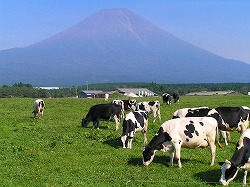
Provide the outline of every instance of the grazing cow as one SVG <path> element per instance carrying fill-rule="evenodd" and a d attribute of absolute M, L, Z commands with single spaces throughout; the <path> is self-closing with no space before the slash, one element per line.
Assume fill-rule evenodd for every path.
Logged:
<path fill-rule="evenodd" d="M 250 167 L 250 129 L 248 129 L 242 134 L 237 144 L 236 148 L 232 157 L 230 160 L 226 160 L 223 164 L 223 162 L 219 162 L 219 163 L 221 166 L 221 177 L 219 181 L 222 185 L 228 185 L 230 181 L 232 181 L 236 176 L 239 170 L 242 169 L 244 170 L 243 183 L 243 185 L 246 185 L 246 179 L 248 170 Z"/>
<path fill-rule="evenodd" d="M 158 115 L 158 117 L 161 121 L 160 108 L 160 102 L 158 101 L 152 101 L 148 102 L 144 101 L 145 102 L 141 102 L 137 104 L 136 110 L 143 110 L 149 112 L 147 113 L 151 113 L 152 112 L 154 116 L 154 121 L 152 122 L 155 122 Z"/>
<path fill-rule="evenodd" d="M 215 142 L 217 133 L 217 122 L 214 118 L 210 117 L 189 117 L 187 118 L 180 118 L 172 119 L 163 123 L 160 128 L 156 134 L 150 142 L 144 149 L 142 155 L 143 153 L 143 162 L 144 166 L 148 166 L 153 160 L 156 151 L 161 150 L 165 152 L 168 151 L 170 154 L 170 166 L 174 165 L 173 164 L 174 154 L 176 154 L 175 156 L 178 160 L 178 165 L 180 169 L 182 167 L 180 159 L 180 155 L 181 147 L 186 148 L 206 147 L 210 146 L 212 158 L 211 165 L 214 165 L 216 150 Z"/>
<path fill-rule="evenodd" d="M 162 96 L 163 102 L 167 104 L 168 105 L 172 104 L 171 103 L 171 95 L 167 93 L 164 93 Z"/>
<path fill-rule="evenodd" d="M 123 144 L 123 148 L 132 148 L 132 140 L 134 136 L 135 132 L 142 132 L 144 136 L 144 144 L 148 143 L 147 142 L 147 138 L 146 136 L 148 125 L 148 113 L 145 111 L 135 111 L 127 114 L 123 122 L 123 132 L 121 138 L 121 140 Z"/>
<path fill-rule="evenodd" d="M 212 109 L 210 109 L 207 107 L 200 107 L 196 108 L 183 108 L 175 111 L 173 115 L 172 119 L 186 117 L 203 117 L 208 115 L 208 112 Z"/>
<path fill-rule="evenodd" d="M 171 96 L 173 96 L 174 103 L 179 102 L 179 94 L 177 93 L 175 93 Z"/>
<path fill-rule="evenodd" d="M 235 130 L 242 133 L 248 128 L 249 124 L 249 113 L 247 110 L 240 106 L 241 107 L 219 107 L 215 108 L 210 111 L 209 110 L 208 116 L 214 117 L 218 122 L 218 127 L 221 132 L 223 139 L 224 137 L 225 143 L 227 146 L 228 144 L 226 138 L 227 134 L 226 131 L 230 131 Z"/>
<path fill-rule="evenodd" d="M 124 101 L 120 100 L 114 100 L 110 103 L 120 105 L 122 110 L 121 112 L 121 116 L 119 117 L 124 118 L 125 114 L 124 107 Z"/>
<path fill-rule="evenodd" d="M 34 113 L 34 117 L 42 117 L 43 115 L 43 114 L 45 107 L 45 102 L 41 99 L 37 99 L 34 103 L 33 108 L 33 112 L 31 113 Z"/>
<path fill-rule="evenodd" d="M 130 110 L 135 111 L 136 109 L 136 100 L 134 99 L 132 100 L 122 100 L 124 103 L 124 110 Z"/>
<path fill-rule="evenodd" d="M 99 129 L 99 123 L 100 119 L 106 120 L 110 120 L 113 118 L 114 118 L 116 125 L 116 130 L 120 129 L 119 128 L 120 117 L 122 109 L 120 105 L 112 104 L 98 104 L 93 106 L 89 109 L 88 113 L 85 118 L 82 119 L 82 127 L 87 127 L 87 126 L 92 120 L 93 124 L 93 128 L 94 127 Z"/>

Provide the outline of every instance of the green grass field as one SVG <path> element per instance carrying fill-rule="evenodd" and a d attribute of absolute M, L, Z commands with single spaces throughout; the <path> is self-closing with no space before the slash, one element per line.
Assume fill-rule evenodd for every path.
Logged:
<path fill-rule="evenodd" d="M 86 128 L 81 128 L 81 119 L 85 116 L 92 105 L 100 103 L 105 103 L 103 99 L 79 99 L 73 98 L 51 99 L 43 99 L 46 103 L 46 107 L 44 115 L 41 119 L 34 119 L 32 113 L 33 103 L 35 99 L 27 98 L 9 98 L 0 100 L 0 186 L 212 186 L 219 185 L 218 181 L 220 177 L 220 167 L 217 162 L 222 161 L 231 157 L 234 151 L 236 142 L 241 135 L 236 132 L 231 132 L 232 140 L 227 147 L 217 149 L 216 164 L 211 167 L 210 164 L 211 158 L 209 149 L 182 149 L 181 154 L 181 159 L 183 168 L 179 169 L 176 161 L 173 167 L 168 167 L 169 161 L 169 153 L 157 152 L 154 161 L 147 167 L 143 167 L 142 162 L 143 136 L 140 132 L 136 134 L 132 145 L 132 149 L 123 149 L 120 139 L 122 128 L 121 124 L 118 132 L 114 131 L 115 127 L 115 122 L 100 121 L 100 130 L 92 129 L 92 123 Z M 180 103 L 169 106 L 163 105 L 161 98 L 140 98 L 136 101 L 153 100 L 159 100 L 161 103 L 161 112 L 162 120 L 161 122 L 157 119 L 156 123 L 152 123 L 153 119 L 152 113 L 149 118 L 148 141 L 150 141 L 159 128 L 162 123 L 172 117 L 172 113 L 179 108 L 205 106 L 211 107 L 224 106 L 250 106 L 250 97 L 241 95 L 232 95 L 228 96 L 194 96 L 189 97 L 185 96 L 181 97 Z M 241 186 L 242 178 L 242 172 L 240 172 L 234 182 L 230 183 L 230 186 Z"/>

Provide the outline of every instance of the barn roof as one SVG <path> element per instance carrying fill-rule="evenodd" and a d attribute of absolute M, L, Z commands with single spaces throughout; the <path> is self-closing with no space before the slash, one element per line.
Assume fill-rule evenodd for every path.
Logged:
<path fill-rule="evenodd" d="M 92 94 L 104 93 L 102 92 L 104 91 L 99 90 L 82 90 L 81 93 Z"/>

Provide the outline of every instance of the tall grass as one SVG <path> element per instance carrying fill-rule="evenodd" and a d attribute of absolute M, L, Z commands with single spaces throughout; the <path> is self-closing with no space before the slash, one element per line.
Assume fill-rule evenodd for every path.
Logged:
<path fill-rule="evenodd" d="M 45 99 L 46 107 L 43 118 L 37 119 L 33 118 L 32 110 L 34 99 L 26 98 L 9 98 L 0 100 L 0 176 L 1 186 L 191 186 L 212 186 L 217 185 L 220 175 L 220 166 L 216 163 L 213 167 L 209 166 L 211 158 L 209 149 L 182 149 L 181 154 L 181 159 L 183 168 L 179 169 L 176 161 L 172 167 L 168 167 L 169 161 L 169 156 L 167 153 L 157 152 L 154 161 L 147 167 L 142 166 L 142 159 L 143 137 L 141 133 L 135 134 L 132 149 L 123 149 L 120 139 L 122 126 L 116 133 L 114 122 L 100 121 L 100 130 L 92 129 L 92 123 L 86 128 L 81 128 L 81 119 L 85 116 L 92 105 L 99 103 L 104 103 L 104 99 L 77 99 L 73 98 L 53 99 Z M 159 100 L 161 103 L 161 109 L 162 121 L 156 120 L 156 123 L 152 123 L 154 117 L 150 115 L 149 122 L 149 128 L 147 136 L 150 141 L 162 123 L 172 117 L 172 113 L 178 108 L 205 106 L 211 107 L 222 106 L 239 106 L 241 105 L 250 106 L 250 96 L 234 95 L 228 96 L 193 96 L 189 97 L 185 96 L 181 97 L 180 103 L 167 106 L 163 104 L 161 98 L 139 98 L 138 101 L 151 100 Z M 236 143 L 240 135 L 235 132 L 231 132 L 232 140 L 227 147 L 221 149 L 217 149 L 216 161 L 223 161 L 230 158 L 234 151 Z M 242 174 L 241 172 L 238 177 L 230 184 L 233 186 L 241 186 Z"/>

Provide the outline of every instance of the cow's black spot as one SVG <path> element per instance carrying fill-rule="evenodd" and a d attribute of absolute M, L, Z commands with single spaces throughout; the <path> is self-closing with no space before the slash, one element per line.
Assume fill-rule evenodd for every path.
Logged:
<path fill-rule="evenodd" d="M 195 129 L 195 133 L 198 137 L 199 136 L 199 132 L 196 130 Z"/>
<path fill-rule="evenodd" d="M 186 138 L 186 142 L 189 142 L 189 140 L 190 139 Z"/>
<path fill-rule="evenodd" d="M 193 124 L 191 123 L 193 123 L 191 120 L 189 125 L 186 125 L 186 130 L 184 130 L 185 135 L 189 137 L 189 138 L 193 138 L 193 133 L 195 132 L 195 128 Z"/>
<path fill-rule="evenodd" d="M 204 126 L 204 123 L 203 122 L 199 122 L 201 126 Z"/>
<path fill-rule="evenodd" d="M 179 140 L 179 144 L 181 144 L 181 140 Z"/>

